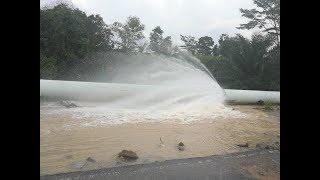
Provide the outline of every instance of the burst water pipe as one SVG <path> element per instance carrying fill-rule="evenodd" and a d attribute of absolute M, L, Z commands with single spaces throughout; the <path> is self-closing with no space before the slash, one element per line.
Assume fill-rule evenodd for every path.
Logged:
<path fill-rule="evenodd" d="M 94 100 L 98 101 L 106 99 L 110 99 L 118 97 L 124 97 L 138 91 L 147 91 L 156 87 L 153 85 L 137 85 L 133 86 L 128 84 L 119 84 L 103 83 L 87 82 L 71 81 L 49 80 L 40 80 L 40 96 L 56 98 L 69 98 L 77 100 Z M 224 89 L 226 96 L 225 101 L 229 103 L 238 104 L 255 104 L 261 101 L 268 102 L 276 104 L 280 104 L 280 92 L 276 91 L 268 91 L 246 90 Z M 160 88 L 162 86 L 157 86 Z"/>

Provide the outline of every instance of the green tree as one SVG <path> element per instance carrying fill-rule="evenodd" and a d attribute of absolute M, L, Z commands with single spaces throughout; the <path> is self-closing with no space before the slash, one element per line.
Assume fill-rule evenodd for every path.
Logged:
<path fill-rule="evenodd" d="M 200 37 L 197 44 L 197 52 L 204 55 L 211 55 L 213 53 L 214 43 L 213 39 L 212 38 L 208 36 L 203 36 L 205 37 Z"/>
<path fill-rule="evenodd" d="M 43 53 L 40 52 L 40 79 L 55 79 L 57 75 L 56 60 L 57 59 L 51 58 L 46 57 Z"/>
<path fill-rule="evenodd" d="M 212 55 L 214 56 L 218 56 L 219 54 L 219 47 L 216 43 L 216 46 L 215 44 L 212 50 Z"/>
<path fill-rule="evenodd" d="M 134 16 L 129 16 L 125 24 L 118 22 L 113 23 L 112 28 L 112 29 L 117 36 L 116 42 L 116 48 L 121 51 L 128 52 L 134 52 L 139 51 L 138 42 L 140 40 L 144 38 L 143 32 L 145 27 L 142 23 L 141 23 L 139 18 Z"/>
<path fill-rule="evenodd" d="M 196 39 L 195 38 L 195 37 L 188 35 L 190 36 L 186 36 L 180 35 L 181 39 L 184 43 L 186 45 L 180 46 L 180 47 L 184 49 L 185 49 L 193 54 L 193 55 L 197 53 L 197 43 L 198 43 Z"/>
<path fill-rule="evenodd" d="M 88 51 L 88 46 L 85 46 L 88 44 L 89 40 L 85 33 L 86 16 L 83 12 L 77 9 L 72 9 L 65 4 L 59 4 L 52 9 L 48 9 L 40 10 L 40 48 L 47 58 L 53 58 L 57 60 L 56 64 L 57 68 L 58 78 L 62 78 L 66 73 L 68 71 L 68 67 L 73 66 L 77 61 L 77 57 L 83 57 Z"/>
<path fill-rule="evenodd" d="M 238 34 L 234 37 L 230 37 L 226 34 L 220 35 L 219 44 L 220 57 L 215 57 L 211 58 L 206 56 L 200 58 L 218 81 L 224 88 L 244 89 L 261 90 L 280 90 L 280 80 L 278 64 L 274 59 L 279 58 L 276 53 L 271 55 L 268 49 L 274 41 L 270 36 L 264 36 L 260 34 L 254 34 L 249 40 Z"/>
<path fill-rule="evenodd" d="M 112 39 L 111 39 L 113 35 L 110 28 L 107 26 L 100 15 L 90 15 L 88 18 L 87 31 L 89 39 L 90 39 L 89 44 L 89 49 L 92 51 L 108 51 L 112 50 L 114 45 Z"/>
<path fill-rule="evenodd" d="M 252 29 L 256 27 L 257 27 L 264 30 L 263 31 L 276 37 L 276 43 L 279 44 L 280 42 L 280 0 L 253 0 L 254 4 L 261 10 L 253 9 L 242 9 L 241 7 L 240 12 L 241 12 L 243 17 L 250 19 L 249 23 L 244 24 L 240 24 L 240 28 L 239 26 L 238 29 Z"/>
<path fill-rule="evenodd" d="M 168 54 L 166 55 L 170 54 L 170 52 L 172 44 L 171 38 L 172 37 L 168 36 L 163 39 L 163 31 L 160 26 L 158 26 L 154 28 L 150 34 L 149 40 L 150 38 L 150 44 L 149 46 L 151 50 L 157 53 Z"/>
<path fill-rule="evenodd" d="M 163 35 L 162 37 L 163 31 L 160 26 L 158 26 L 154 28 L 150 34 L 149 40 L 150 38 L 150 44 L 149 46 L 151 50 L 156 52 L 160 52 L 160 47 L 163 40 Z"/>
<path fill-rule="evenodd" d="M 165 54 L 170 55 L 172 48 L 172 43 L 171 36 L 166 36 L 168 37 L 164 38 L 161 44 L 160 49 L 160 53 L 161 53 Z"/>
<path fill-rule="evenodd" d="M 56 76 L 54 78 L 59 79 L 73 79 L 78 76 L 79 72 L 73 71 L 75 66 L 79 66 L 80 60 L 88 54 L 99 51 L 111 50 L 113 46 L 111 39 L 112 35 L 110 30 L 99 15 L 92 15 L 88 17 L 85 13 L 78 9 L 62 3 L 57 5 L 50 9 L 46 8 L 40 9 L 40 48 L 42 55 L 40 62 L 44 65 L 40 68 L 45 68 L 47 64 L 54 65 L 56 70 L 51 72 L 56 72 Z M 52 75 L 45 75 L 48 73 L 42 73 L 41 78 L 53 78 Z"/>

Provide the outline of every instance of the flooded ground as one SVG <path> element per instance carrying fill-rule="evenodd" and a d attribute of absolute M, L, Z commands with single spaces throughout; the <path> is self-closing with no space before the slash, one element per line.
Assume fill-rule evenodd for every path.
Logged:
<path fill-rule="evenodd" d="M 40 175 L 54 174 L 68 172 L 83 170 L 87 170 L 133 164 L 147 163 L 172 159 L 178 159 L 194 157 L 201 157 L 249 150 L 254 149 L 257 143 L 270 143 L 279 142 L 280 132 L 280 125 L 279 110 L 275 110 L 270 112 L 259 109 L 262 106 L 251 106 L 247 105 L 235 106 L 228 106 L 231 111 L 240 112 L 246 116 L 229 117 L 225 118 L 206 118 L 186 123 L 182 123 L 178 121 L 166 121 L 162 122 L 150 121 L 142 121 L 133 123 L 111 124 L 101 124 L 93 126 L 87 124 L 95 124 L 98 120 L 88 117 L 76 117 L 67 113 L 56 113 L 50 109 L 41 108 L 40 133 L 40 167 L 41 165 Z M 139 157 L 135 162 L 121 162 L 117 156 L 119 152 L 124 149 L 135 151 Z M 185 145 L 185 150 L 180 152 L 177 148 L 177 144 L 182 141 Z M 238 147 L 237 144 L 244 144 L 249 142 L 249 148 Z M 90 157 L 97 162 L 91 162 L 85 160 Z M 160 145 L 160 136 L 164 144 Z"/>

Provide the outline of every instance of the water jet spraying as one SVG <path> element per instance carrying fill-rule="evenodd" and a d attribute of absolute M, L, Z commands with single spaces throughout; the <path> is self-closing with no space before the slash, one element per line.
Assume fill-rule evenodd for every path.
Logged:
<path fill-rule="evenodd" d="M 199 119 L 216 116 L 218 117 L 222 114 L 230 114 L 228 109 L 223 106 L 225 100 L 239 103 L 257 101 L 260 99 L 270 99 L 274 101 L 278 101 L 277 92 L 271 93 L 252 91 L 226 90 L 222 89 L 210 73 L 201 63 L 198 59 L 186 54 L 183 54 L 177 57 L 172 57 L 153 55 L 145 55 L 123 56 L 112 59 L 108 67 L 113 69 L 108 71 L 102 76 L 98 78 L 105 83 L 91 82 L 60 81 L 52 80 L 40 80 L 40 96 L 59 98 L 77 101 L 77 103 L 81 108 L 70 109 L 67 111 L 82 117 L 92 117 L 106 119 L 117 119 L 121 118 L 127 122 L 131 119 L 181 119 L 185 121 Z"/>

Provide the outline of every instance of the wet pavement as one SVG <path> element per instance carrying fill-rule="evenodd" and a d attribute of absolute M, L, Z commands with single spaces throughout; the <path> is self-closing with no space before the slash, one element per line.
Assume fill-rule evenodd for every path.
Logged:
<path fill-rule="evenodd" d="M 170 160 L 148 164 L 143 164 L 109 168 L 96 170 L 75 172 L 53 175 L 41 176 L 40 180 L 71 180 L 75 179 L 82 180 L 86 179 L 99 180 L 145 180 L 172 180 L 181 179 L 185 180 L 204 179 L 208 180 L 211 179 L 224 179 L 228 180 L 245 179 L 280 179 L 280 151 L 253 150 L 250 151 L 204 157 L 186 159 Z"/>

